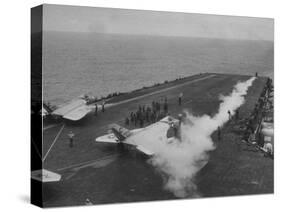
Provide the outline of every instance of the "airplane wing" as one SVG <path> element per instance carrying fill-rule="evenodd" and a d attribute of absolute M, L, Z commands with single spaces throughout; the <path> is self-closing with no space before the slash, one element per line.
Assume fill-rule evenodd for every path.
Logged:
<path fill-rule="evenodd" d="M 64 106 L 59 108 L 52 113 L 52 114 L 61 116 L 66 119 L 73 120 L 71 121 L 76 121 L 81 119 L 85 116 L 90 112 L 91 112 L 93 108 L 92 107 L 87 105 L 85 100 L 81 99 L 78 99 Z"/>
<path fill-rule="evenodd" d="M 118 138 L 112 133 L 102 136 L 101 136 L 97 138 L 96 137 L 96 142 L 112 143 L 118 143 Z"/>
<path fill-rule="evenodd" d="M 36 170 L 31 172 L 31 178 L 38 181 L 45 183 L 46 182 L 56 182 L 61 180 L 61 175 L 51 171 L 44 169 L 40 169 L 42 170 Z"/>
<path fill-rule="evenodd" d="M 135 146 L 136 149 L 145 154 L 150 156 L 154 154 L 155 150 L 160 146 L 157 142 L 166 142 L 171 143 L 175 141 L 173 138 L 167 139 L 166 134 L 171 122 L 176 123 L 180 121 L 170 116 L 164 118 L 161 120 L 144 128 L 129 130 L 116 124 L 112 124 L 109 128 L 111 129 L 112 133 L 96 138 L 96 142 L 100 142 L 115 143 L 123 142 L 123 143 Z M 155 135 L 156 137 L 152 136 L 150 135 Z"/>
<path fill-rule="evenodd" d="M 75 100 L 61 107 L 60 107 L 54 111 L 53 110 L 53 114 L 63 116 L 65 115 L 76 108 L 77 108 L 86 104 L 86 101 L 82 99 L 79 99 Z"/>
<path fill-rule="evenodd" d="M 70 120 L 75 121 L 79 120 L 86 116 L 86 115 L 92 111 L 92 108 L 86 105 L 83 105 L 81 106 L 77 108 L 76 108 L 68 113 L 64 115 L 63 114 L 63 118 Z"/>
<path fill-rule="evenodd" d="M 119 140 L 115 135 L 114 133 L 110 133 L 99 137 L 95 139 L 96 142 L 111 143 L 118 143 L 119 141 Z M 132 134 L 136 133 L 142 130 L 142 128 L 138 129 L 134 129 L 129 132 Z"/>
<path fill-rule="evenodd" d="M 135 149 L 137 149 L 141 152 L 142 152 L 147 155 L 150 156 L 151 156 L 155 153 L 149 150 L 144 148 L 143 146 L 139 145 L 135 147 L 137 148 Z"/>

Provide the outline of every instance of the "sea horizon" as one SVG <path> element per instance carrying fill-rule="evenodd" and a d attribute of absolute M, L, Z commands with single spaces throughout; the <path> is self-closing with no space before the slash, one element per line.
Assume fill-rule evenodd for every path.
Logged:
<path fill-rule="evenodd" d="M 55 105 L 61 105 L 77 97 L 86 93 L 99 98 L 114 92 L 128 92 L 155 84 L 173 80 L 179 78 L 207 72 L 253 75 L 257 71 L 260 75 L 273 78 L 273 59 L 274 45 L 272 41 L 267 41 L 211 38 L 197 37 L 199 38 L 189 37 L 136 35 L 67 32 L 47 31 L 43 31 L 43 100 Z"/>

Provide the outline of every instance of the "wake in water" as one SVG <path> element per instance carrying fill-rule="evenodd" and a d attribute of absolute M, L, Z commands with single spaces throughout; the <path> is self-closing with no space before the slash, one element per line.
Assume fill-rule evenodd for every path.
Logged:
<path fill-rule="evenodd" d="M 197 188 L 193 180 L 198 171 L 208 162 L 208 152 L 215 149 L 214 143 L 211 138 L 212 133 L 220 126 L 221 128 L 229 119 L 228 110 L 233 114 L 244 102 L 248 89 L 256 78 L 251 78 L 244 82 L 238 82 L 235 86 L 231 94 L 227 96 L 221 96 L 219 97 L 222 102 L 220 103 L 218 111 L 214 116 L 205 115 L 198 117 L 193 115 L 187 111 L 185 111 L 185 117 L 181 125 L 181 137 L 180 141 L 169 143 L 167 141 L 166 134 L 168 127 L 154 128 L 149 129 L 141 138 L 133 138 L 135 143 L 141 143 L 146 145 L 146 148 L 153 150 L 155 154 L 149 161 L 152 165 L 158 169 L 163 176 L 164 182 L 164 188 L 174 193 L 175 196 L 180 197 L 194 197 L 198 196 Z"/>

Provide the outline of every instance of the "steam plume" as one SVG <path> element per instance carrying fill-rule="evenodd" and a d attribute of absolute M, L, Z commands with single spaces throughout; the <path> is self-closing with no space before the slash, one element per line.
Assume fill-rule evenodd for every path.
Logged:
<path fill-rule="evenodd" d="M 198 117 L 193 115 L 186 110 L 185 113 L 185 117 L 182 123 L 180 133 L 180 141 L 177 141 L 175 137 L 173 142 L 168 142 L 167 140 L 166 133 L 169 127 L 167 124 L 155 124 L 145 130 L 141 137 L 137 136 L 132 136 L 132 142 L 156 153 L 149 161 L 154 166 L 159 170 L 163 177 L 164 181 L 164 188 L 174 193 L 175 196 L 180 197 L 195 197 L 199 195 L 197 191 L 196 184 L 192 181 L 198 172 L 208 161 L 208 152 L 215 149 L 215 147 L 211 138 L 211 134 L 220 126 L 221 128 L 229 119 L 228 111 L 234 114 L 237 108 L 239 108 L 245 101 L 244 95 L 246 95 L 248 89 L 256 78 L 251 78 L 244 82 L 238 82 L 230 95 L 226 96 L 222 95 L 218 98 L 222 101 L 219 106 L 218 112 L 212 117 L 205 115 Z"/>

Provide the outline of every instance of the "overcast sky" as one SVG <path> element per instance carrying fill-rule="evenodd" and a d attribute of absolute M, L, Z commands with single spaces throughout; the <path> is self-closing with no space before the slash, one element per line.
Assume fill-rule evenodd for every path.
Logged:
<path fill-rule="evenodd" d="M 236 39 L 259 40 L 268 40 L 273 41 L 274 21 L 268 18 L 255 18 L 231 16 L 224 16 L 208 15 L 181 13 L 167 12 L 162 12 L 135 10 L 116 9 L 85 7 L 51 5 L 45 4 L 43 11 L 43 28 L 46 32 L 50 30 L 55 31 L 89 32 L 104 33 L 131 34 L 159 35 L 164 36 L 204 37 L 211 38 Z"/>

